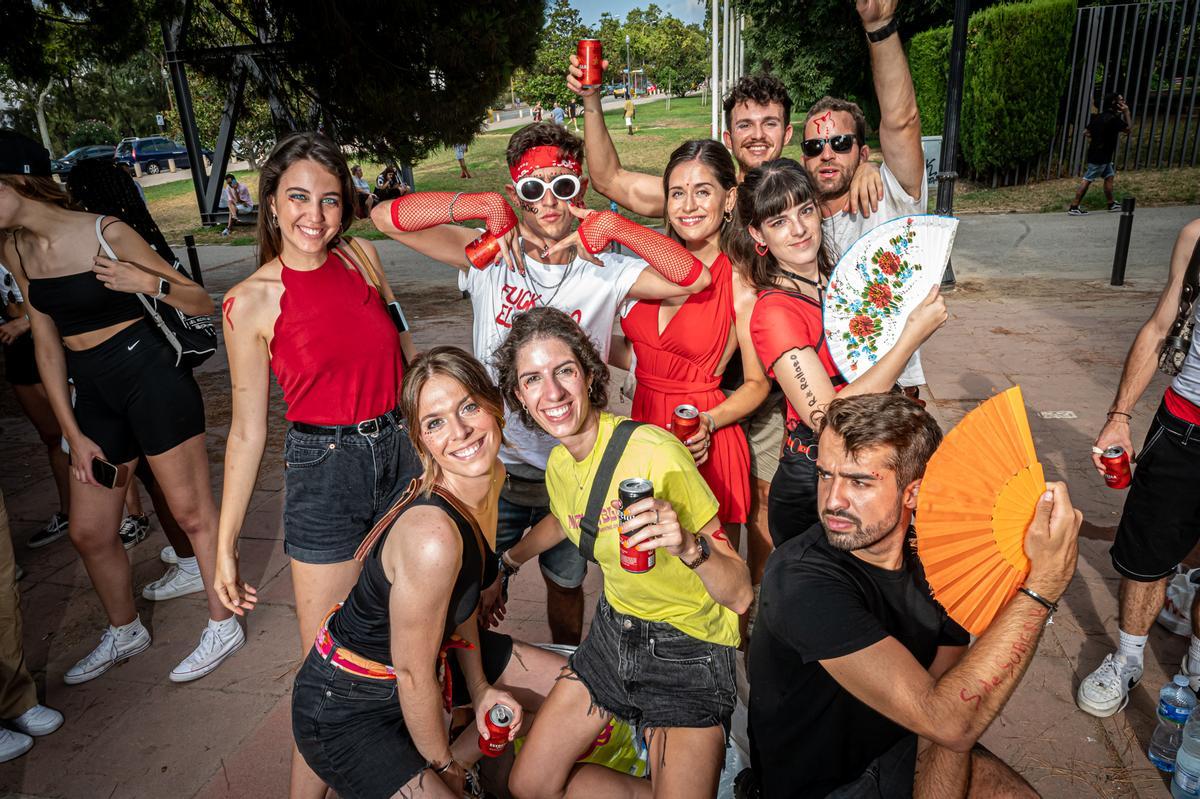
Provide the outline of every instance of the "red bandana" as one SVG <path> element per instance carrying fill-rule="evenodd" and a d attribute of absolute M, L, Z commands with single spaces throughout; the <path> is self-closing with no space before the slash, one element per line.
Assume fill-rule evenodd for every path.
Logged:
<path fill-rule="evenodd" d="M 581 176 L 581 165 L 577 159 L 552 145 L 531 147 L 523 153 L 516 165 L 510 168 L 510 174 L 514 182 L 518 181 L 539 169 L 555 167 L 560 167 L 568 169 L 577 176 Z"/>

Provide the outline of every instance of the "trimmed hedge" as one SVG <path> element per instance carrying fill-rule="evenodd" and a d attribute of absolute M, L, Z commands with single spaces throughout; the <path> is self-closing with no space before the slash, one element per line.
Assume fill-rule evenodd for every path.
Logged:
<path fill-rule="evenodd" d="M 913 36 L 908 45 L 908 57 L 919 109 L 922 135 L 929 136 L 942 135 L 943 131 L 949 73 L 949 63 L 952 34 L 952 26 L 945 26 L 925 31 Z"/>
<path fill-rule="evenodd" d="M 1054 131 L 1060 98 L 1066 86 L 1068 53 L 1076 15 L 1076 0 L 1034 0 L 1027 2 L 993 6 L 973 14 L 969 19 L 961 140 L 963 158 L 977 171 L 1005 170 L 1034 157 L 1045 149 Z"/>

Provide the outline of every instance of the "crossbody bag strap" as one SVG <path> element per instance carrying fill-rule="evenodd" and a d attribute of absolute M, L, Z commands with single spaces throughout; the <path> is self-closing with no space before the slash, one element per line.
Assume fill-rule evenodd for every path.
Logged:
<path fill-rule="evenodd" d="M 354 559 L 363 562 L 380 536 L 394 524 L 396 520 L 417 496 L 419 481 L 414 477 L 397 501 L 371 529 L 360 544 L 354 555 Z"/>
<path fill-rule="evenodd" d="M 1200 238 L 1198 238 L 1185 273 L 1181 295 L 1182 299 L 1181 307 L 1185 302 L 1187 306 L 1186 315 L 1190 315 L 1197 298 L 1197 294 L 1200 293 Z"/>
<path fill-rule="evenodd" d="M 598 562 L 594 553 L 599 527 L 599 520 L 615 470 L 634 431 L 644 423 L 626 419 L 618 424 L 606 448 L 592 484 L 585 512 L 580 521 L 580 533 L 579 548 L 584 557 L 591 562 Z"/>
<path fill-rule="evenodd" d="M 396 300 L 390 285 L 376 272 L 373 263 L 366 253 L 358 239 L 349 236 L 347 240 L 350 248 L 358 259 L 363 268 L 369 274 L 369 278 L 386 302 L 390 304 Z"/>
<path fill-rule="evenodd" d="M 348 236 L 345 240 L 352 254 L 342 247 L 335 247 L 334 252 L 346 263 L 354 267 L 363 279 L 375 288 L 389 310 L 389 314 L 401 334 L 408 332 L 410 328 L 401 306 L 387 281 L 377 274 L 371 261 L 358 241 Z M 404 354 L 406 368 L 410 360 L 416 356 L 415 349 L 411 354 L 406 350 Z M 406 341 L 402 335 L 402 342 Z"/>

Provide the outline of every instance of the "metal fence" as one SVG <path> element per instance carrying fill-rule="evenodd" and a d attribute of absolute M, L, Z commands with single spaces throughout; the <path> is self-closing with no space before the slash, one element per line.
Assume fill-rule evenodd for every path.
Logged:
<path fill-rule="evenodd" d="M 1146 2 L 1080 8 L 1071 45 L 1069 82 L 1060 107 L 1059 124 L 1048 149 L 1025 177 L 1052 178 L 1078 175 L 1083 170 L 1087 144 L 1084 132 L 1095 107 L 1109 91 L 1123 94 L 1131 114 L 1131 129 L 1119 143 L 1115 159 L 1119 169 L 1160 168 L 1196 165 L 1200 156 L 1200 119 L 1196 93 L 1200 84 L 1200 33 L 1197 29 L 1200 0 L 1150 0 Z"/>

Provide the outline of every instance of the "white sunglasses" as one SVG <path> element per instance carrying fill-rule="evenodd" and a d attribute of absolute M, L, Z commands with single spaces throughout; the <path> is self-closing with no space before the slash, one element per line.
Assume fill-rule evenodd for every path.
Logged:
<path fill-rule="evenodd" d="M 582 182 L 578 176 L 571 174 L 565 174 L 552 178 L 549 183 L 531 175 L 521 179 L 514 184 L 518 195 L 524 202 L 533 203 L 540 201 L 548 190 L 557 198 L 564 201 L 568 201 L 576 197 L 581 192 Z"/>

